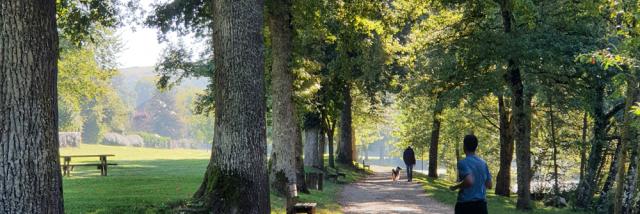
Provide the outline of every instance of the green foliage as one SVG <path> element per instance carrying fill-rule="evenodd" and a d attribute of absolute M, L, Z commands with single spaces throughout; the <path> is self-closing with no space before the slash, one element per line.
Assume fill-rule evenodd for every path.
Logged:
<path fill-rule="evenodd" d="M 165 38 L 168 33 L 176 32 L 180 36 L 184 36 L 191 35 L 204 41 L 204 44 L 210 44 L 212 15 L 211 10 L 212 6 L 211 1 L 199 0 L 175 0 L 154 4 L 153 12 L 146 17 L 145 25 L 160 29 L 159 37 L 161 41 L 168 44 L 155 70 L 160 77 L 157 82 L 157 87 L 161 89 L 169 89 L 177 85 L 183 80 L 190 77 L 213 78 L 214 67 L 212 59 L 212 47 L 205 45 L 204 49 L 196 53 L 181 42 L 174 43 Z M 213 112 L 215 107 L 214 98 L 214 86 L 212 80 L 204 93 L 200 94 L 195 102 L 195 113 L 200 114 L 208 115 Z"/>
<path fill-rule="evenodd" d="M 101 135 L 108 131 L 124 131 L 128 125 L 128 109 L 117 95 L 111 85 L 111 80 L 116 74 L 115 54 L 120 50 L 119 39 L 111 34 L 100 35 L 100 40 L 94 40 L 99 43 L 87 43 L 81 47 L 77 47 L 66 45 L 67 40 L 63 40 L 63 46 L 58 65 L 58 95 L 60 116 L 59 121 L 61 131 L 83 131 L 84 142 L 93 143 L 98 142 Z"/>
<path fill-rule="evenodd" d="M 128 0 L 100 0 L 56 0 L 57 16 L 57 23 L 61 37 L 65 40 L 75 45 L 81 46 L 95 41 L 100 39 L 100 34 L 104 32 L 104 28 L 113 28 L 121 25 L 126 18 L 135 18 L 136 12 L 140 10 L 138 1 Z"/>
<path fill-rule="evenodd" d="M 145 147 L 156 148 L 166 148 L 168 143 L 172 140 L 170 138 L 161 136 L 157 134 L 155 134 L 144 132 L 136 132 L 133 134 L 137 134 L 143 138 Z"/>

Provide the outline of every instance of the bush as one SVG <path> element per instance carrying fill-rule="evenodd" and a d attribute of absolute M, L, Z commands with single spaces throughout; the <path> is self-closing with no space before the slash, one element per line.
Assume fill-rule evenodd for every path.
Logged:
<path fill-rule="evenodd" d="M 170 138 L 161 136 L 156 134 L 148 133 L 144 132 L 135 133 L 138 135 L 143 138 L 144 143 L 144 147 L 151 148 L 169 148 L 169 143 L 171 140 Z"/>
<path fill-rule="evenodd" d="M 122 146 L 129 146 L 130 144 L 129 140 L 124 136 L 120 134 L 116 133 L 106 133 L 104 136 L 103 140 L 102 138 L 102 143 L 103 145 Z"/>

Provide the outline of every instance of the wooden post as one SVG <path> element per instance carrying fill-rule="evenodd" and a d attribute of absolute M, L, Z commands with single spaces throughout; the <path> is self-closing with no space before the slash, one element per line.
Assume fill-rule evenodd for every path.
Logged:
<path fill-rule="evenodd" d="M 70 166 L 71 157 L 64 157 L 63 170 L 63 175 L 70 176 L 70 168 L 69 164 Z"/>
<path fill-rule="evenodd" d="M 318 190 L 322 191 L 323 189 L 324 175 L 323 177 L 324 173 L 320 172 L 319 174 L 318 172 Z"/>
<path fill-rule="evenodd" d="M 103 176 L 107 176 L 107 165 L 106 156 L 102 155 L 100 157 L 101 171 L 101 175 Z"/>
<path fill-rule="evenodd" d="M 297 202 L 297 187 L 296 183 L 290 183 L 288 186 L 289 191 L 288 191 L 286 203 L 286 213 L 289 214 L 295 214 L 295 206 Z"/>

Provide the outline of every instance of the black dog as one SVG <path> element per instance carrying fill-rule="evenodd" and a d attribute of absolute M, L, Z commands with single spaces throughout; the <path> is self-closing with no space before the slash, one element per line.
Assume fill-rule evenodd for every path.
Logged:
<path fill-rule="evenodd" d="M 400 171 L 403 169 L 399 167 L 394 168 L 396 169 L 392 169 L 392 181 L 398 181 L 400 178 Z"/>

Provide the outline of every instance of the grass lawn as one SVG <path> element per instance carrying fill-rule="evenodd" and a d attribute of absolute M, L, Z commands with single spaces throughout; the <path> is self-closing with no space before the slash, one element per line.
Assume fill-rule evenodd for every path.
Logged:
<path fill-rule="evenodd" d="M 188 199 L 200 185 L 210 155 L 208 151 L 188 150 L 171 150 L 140 148 L 93 145 L 82 145 L 77 148 L 61 148 L 61 155 L 100 154 L 115 154 L 108 161 L 119 164 L 109 168 L 109 176 L 103 177 L 95 167 L 79 167 L 74 170 L 71 177 L 65 177 L 63 181 L 65 206 L 66 213 L 155 213 L 160 212 L 178 201 Z M 314 191 L 310 194 L 300 194 L 300 200 L 319 203 L 318 213 L 340 213 L 340 208 L 336 196 L 342 186 L 331 182 L 325 182 L 324 191 Z M 271 194 L 272 213 L 284 213 L 284 199 Z M 344 168 L 340 170 L 348 175 L 346 181 L 353 181 L 359 179 L 364 174 Z M 84 162 L 97 162 L 98 158 L 91 158 L 73 159 L 71 163 Z"/>
<path fill-rule="evenodd" d="M 492 190 L 489 190 L 487 197 L 488 209 L 489 213 L 502 213 L 517 214 L 517 213 L 528 214 L 582 214 L 583 212 L 574 211 L 570 208 L 562 208 L 564 209 L 556 208 L 546 207 L 540 202 L 535 202 L 534 206 L 535 208 L 530 212 L 523 212 L 515 210 L 516 199 L 516 195 L 508 198 L 495 195 Z M 454 184 L 453 183 L 442 179 L 437 179 L 427 178 L 424 174 L 415 173 L 418 178 L 417 180 L 422 183 L 426 193 L 426 195 L 446 204 L 453 206 L 455 205 L 457 198 L 457 192 L 450 191 L 448 187 Z"/>

